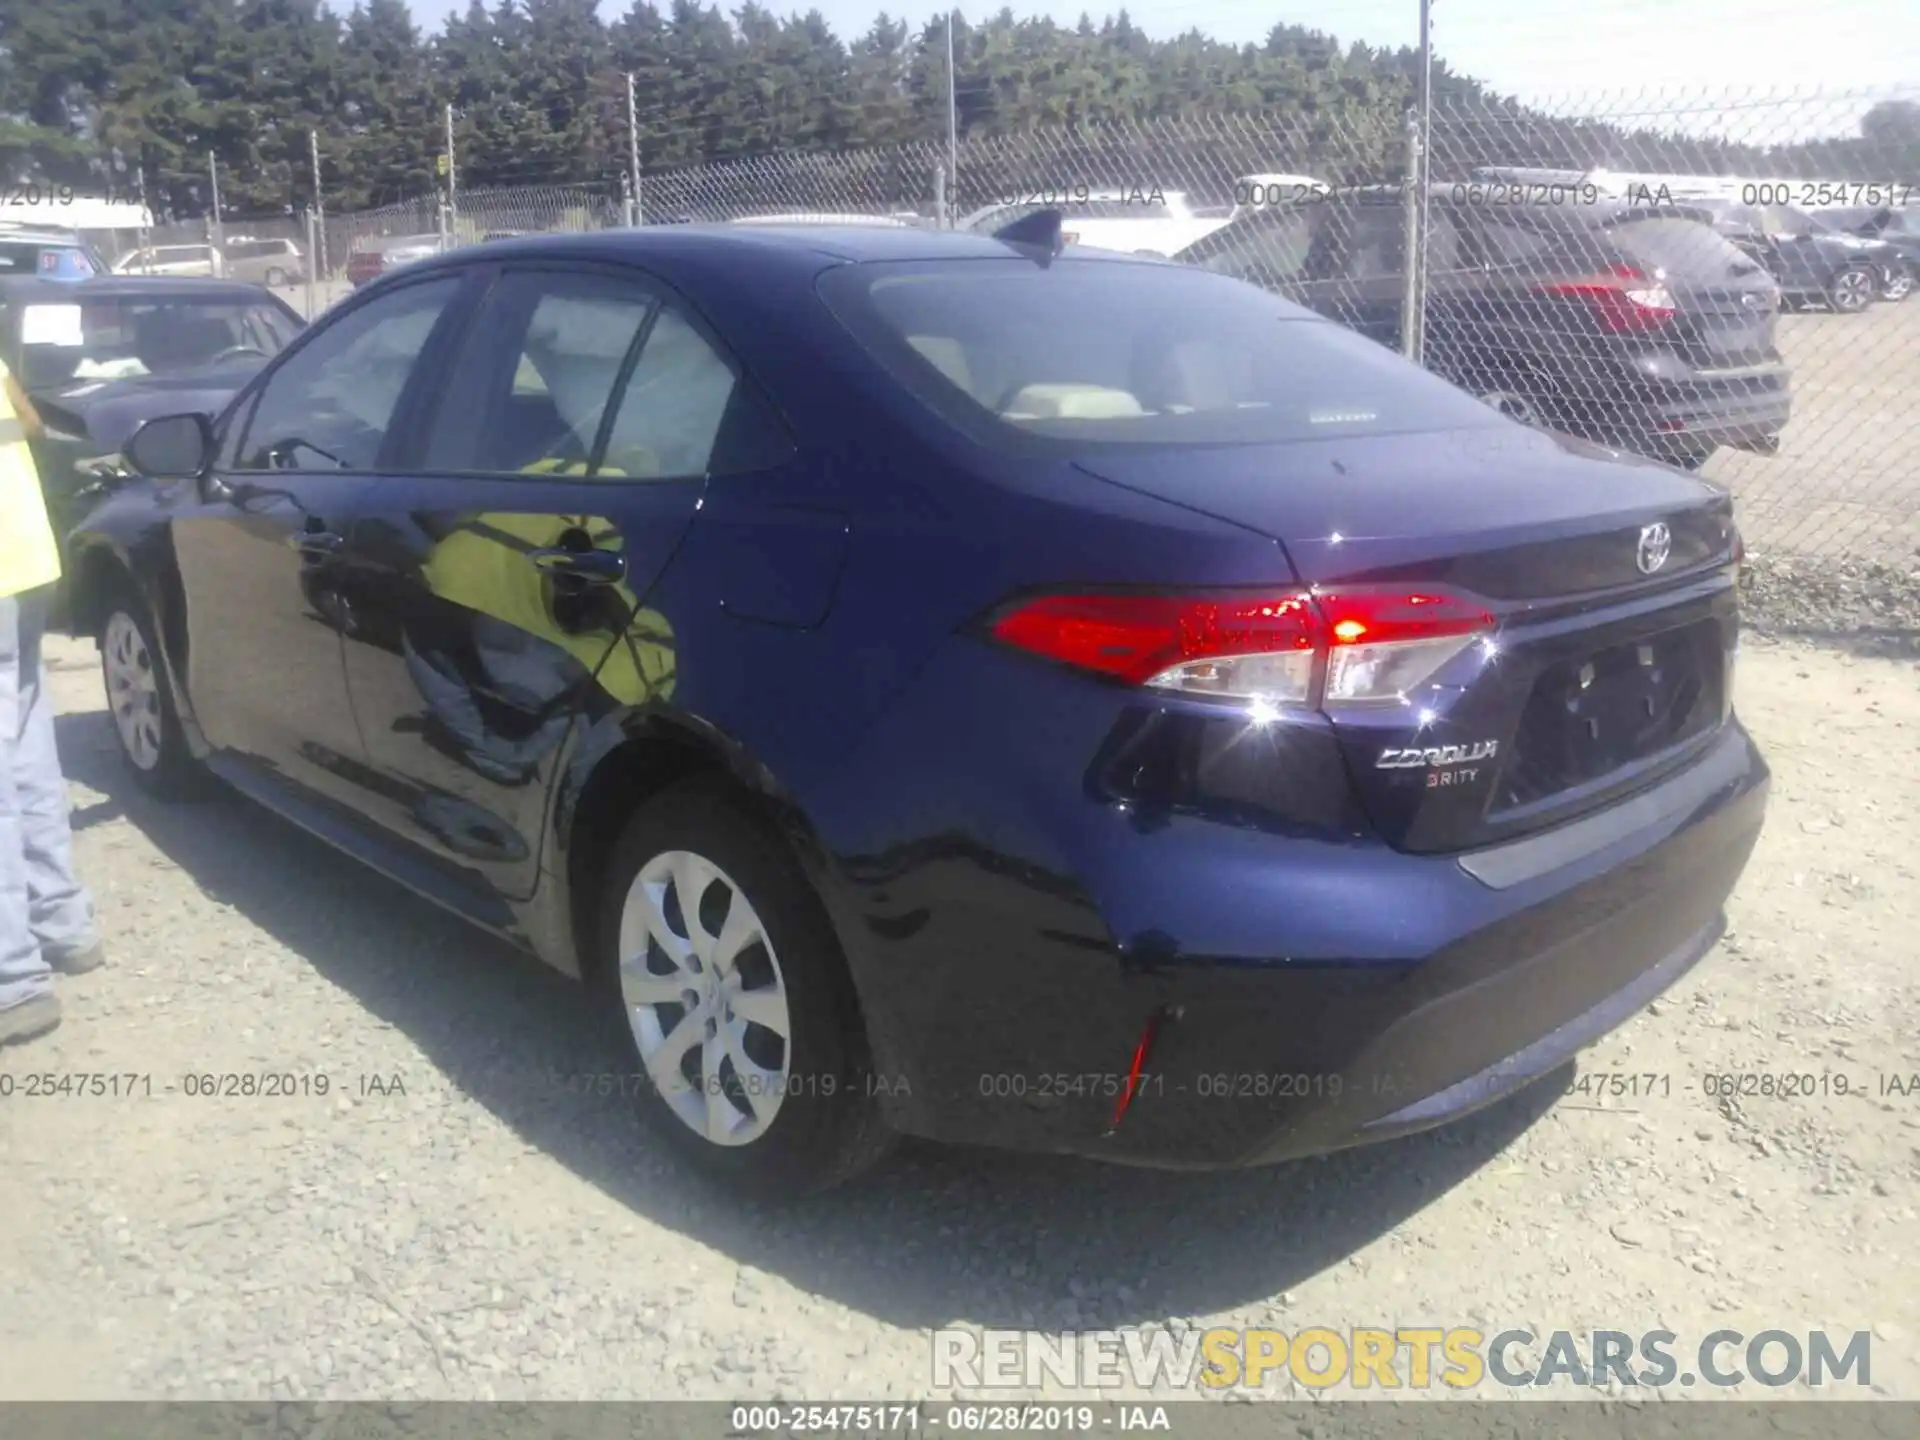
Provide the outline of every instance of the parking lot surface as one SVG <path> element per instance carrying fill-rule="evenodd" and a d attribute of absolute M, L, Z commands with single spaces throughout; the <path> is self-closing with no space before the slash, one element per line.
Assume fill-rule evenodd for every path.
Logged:
<path fill-rule="evenodd" d="M 118 768 L 91 645 L 61 640 L 51 649 L 83 871 L 97 891 L 112 964 L 63 984 L 69 1018 L 53 1036 L 0 1058 L 0 1274 L 0 1398 L 921 1398 L 931 1391 L 930 1329 L 950 1324 L 1059 1330 L 1150 1324 L 1533 1328 L 1873 1332 L 1873 1389 L 1920 1399 L 1920 1294 L 1911 1282 L 1920 1178 L 1920 666 L 1753 643 L 1742 660 L 1739 704 L 1776 770 L 1770 822 L 1732 906 L 1733 932 L 1701 968 L 1582 1063 L 1460 1126 L 1389 1145 L 1257 1172 L 1180 1175 L 914 1146 L 854 1188 L 783 1210 L 748 1207 L 681 1175 L 624 1101 L 568 1078 L 632 1068 L 607 1051 L 577 989 L 237 798 L 171 808 L 145 800 Z M 24 1096 L 25 1075 L 124 1076 L 121 1095 Z M 1832 1078 L 1789 1099 L 1708 1078 L 1791 1075 Z M 267 1074 L 288 1094 L 247 1093 L 243 1077 Z"/>
<path fill-rule="evenodd" d="M 1881 304 L 1854 316 L 1815 311 L 1782 316 L 1778 343 L 1794 374 L 1794 413 L 1777 456 L 1762 456 L 1723 450 L 1707 463 L 1704 474 L 1734 490 L 1750 550 L 1808 555 L 1845 554 L 1913 567 L 1920 563 L 1920 418 L 1913 413 L 1914 398 L 1920 395 L 1920 298 L 1897 304 Z"/>

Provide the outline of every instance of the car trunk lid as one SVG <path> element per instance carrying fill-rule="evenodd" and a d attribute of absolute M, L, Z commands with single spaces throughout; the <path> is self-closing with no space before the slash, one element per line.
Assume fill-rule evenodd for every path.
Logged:
<path fill-rule="evenodd" d="M 1297 573 L 1330 606 L 1364 586 L 1465 597 L 1493 617 L 1488 632 L 1393 704 L 1324 704 L 1358 791 L 1382 837 L 1399 848 L 1427 852 L 1463 850 L 1550 826 L 1597 808 L 1685 761 L 1726 718 L 1728 655 L 1738 631 L 1731 572 L 1737 540 L 1726 495 L 1655 462 L 1610 462 L 1598 447 L 1504 424 L 1469 430 L 1271 445 L 1124 453 L 1117 446 L 1079 464 L 1101 478 L 1256 530 L 1282 542 Z"/>

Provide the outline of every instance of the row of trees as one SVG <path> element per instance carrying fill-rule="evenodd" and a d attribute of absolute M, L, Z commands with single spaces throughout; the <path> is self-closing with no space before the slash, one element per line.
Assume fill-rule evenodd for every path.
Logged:
<path fill-rule="evenodd" d="M 0 179 L 36 179 L 127 195 L 142 181 L 155 208 L 186 217 L 205 211 L 211 153 L 229 210 L 261 213 L 307 206 L 314 199 L 309 140 L 319 135 L 324 202 L 336 213 L 418 195 L 439 186 L 447 104 L 456 108 L 454 145 L 463 186 L 618 182 L 629 162 L 626 74 L 635 76 L 638 147 L 646 174 L 780 151 L 843 151 L 941 139 L 947 124 L 946 36 L 938 20 L 918 31 L 883 14 L 851 41 L 835 35 L 817 11 L 783 18 L 752 2 L 728 14 L 699 0 L 639 1 L 609 25 L 589 0 L 475 0 L 436 35 L 423 35 L 402 0 L 363 0 L 342 17 L 315 0 L 7 0 L 0 16 Z M 1095 128 L 1262 114 L 1280 117 L 1263 168 L 1391 179 L 1399 162 L 1401 118 L 1415 91 L 1416 54 L 1340 43 L 1301 26 L 1276 25 L 1263 45 L 1230 46 L 1193 31 L 1172 40 L 1150 40 L 1123 13 L 1070 27 L 1001 14 L 956 28 L 958 124 L 965 138 L 1011 136 L 1046 127 Z M 1655 119 L 1629 127 L 1558 120 L 1528 110 L 1436 62 L 1437 152 L 1452 160 L 1782 173 L 1884 181 L 1892 164 L 1920 173 L 1920 106 L 1898 101 L 1871 112 L 1858 137 L 1773 148 L 1683 137 Z M 1035 183 L 1079 182 L 1092 176 L 1035 174 Z"/>

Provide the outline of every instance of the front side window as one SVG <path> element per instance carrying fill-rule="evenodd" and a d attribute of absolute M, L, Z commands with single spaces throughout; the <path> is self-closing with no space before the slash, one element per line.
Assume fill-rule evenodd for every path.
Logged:
<path fill-rule="evenodd" d="M 409 286 L 354 309 L 324 327 L 266 381 L 240 449 L 238 469 L 249 472 L 289 469 L 367 472 L 377 465 L 395 409 L 423 350 L 462 281 L 460 276 L 445 276 Z"/>
<path fill-rule="evenodd" d="M 1027 261 L 980 260 L 840 266 L 821 277 L 821 296 L 881 365 L 919 399 L 983 441 L 1003 448 L 1072 451 L 1112 445 L 1255 443 L 1503 424 L 1493 411 L 1361 335 L 1311 317 L 1277 296 L 1194 267 L 1063 260 L 1043 269 Z"/>

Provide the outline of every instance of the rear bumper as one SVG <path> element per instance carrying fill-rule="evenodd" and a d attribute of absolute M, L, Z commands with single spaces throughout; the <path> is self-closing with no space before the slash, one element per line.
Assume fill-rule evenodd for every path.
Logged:
<path fill-rule="evenodd" d="M 1784 377 L 1772 383 L 1745 381 L 1678 386 L 1624 402 L 1616 414 L 1604 417 L 1605 439 L 1637 450 L 1688 452 L 1727 447 L 1773 453 L 1792 414 L 1792 393 Z"/>
<path fill-rule="evenodd" d="M 1639 795 L 1565 827 L 1460 857 L 1378 854 L 1378 879 L 1343 888 L 1335 870 L 1313 885 L 1329 919 L 1297 912 L 1298 885 L 1265 918 L 1238 856 L 1184 871 L 1184 884 L 1215 874 L 1211 905 L 1232 911 L 1231 929 L 1265 926 L 1273 947 L 1267 958 L 1091 954 L 1085 939 L 1063 940 L 1052 957 L 1026 953 L 1022 970 L 1045 963 L 1050 1007 L 950 995 L 914 1066 L 922 1079 L 905 1128 L 934 1138 L 1067 1153 L 1161 1168 L 1228 1168 L 1320 1153 L 1443 1124 L 1527 1085 L 1629 1018 L 1698 962 L 1719 938 L 1724 907 L 1761 831 L 1769 782 L 1766 764 L 1736 721 L 1689 768 Z M 1335 922 L 1349 935 L 1372 932 L 1378 950 L 1337 958 L 1288 956 L 1288 938 Z M 1113 1116 L 1137 1045 L 1151 1036 L 1140 1085 L 1117 1126 Z M 1443 944 L 1409 957 L 1408 935 L 1447 933 Z M 1403 910 L 1380 899 L 1398 890 L 1406 896 Z"/>

